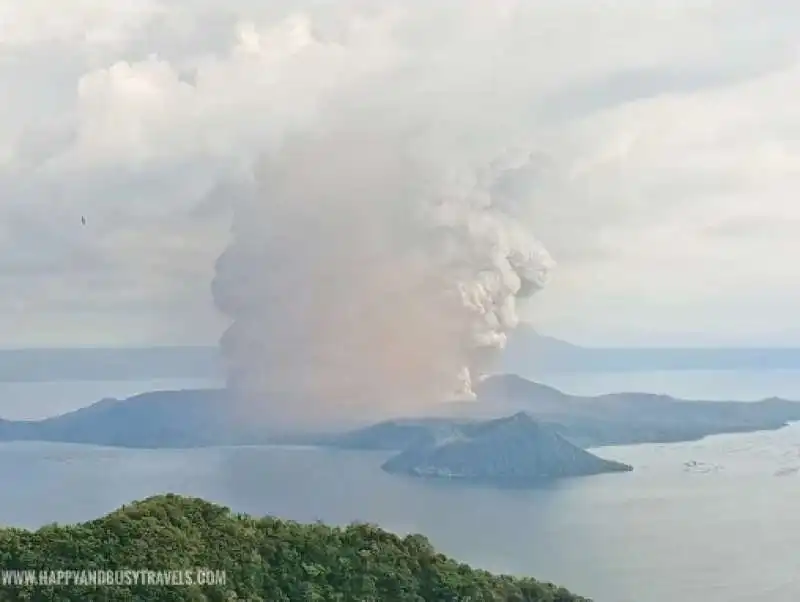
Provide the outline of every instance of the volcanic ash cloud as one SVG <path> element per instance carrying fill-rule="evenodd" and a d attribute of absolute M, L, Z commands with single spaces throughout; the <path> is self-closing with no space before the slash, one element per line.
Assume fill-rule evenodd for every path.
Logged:
<path fill-rule="evenodd" d="M 218 261 L 213 290 L 217 305 L 232 321 L 220 344 L 229 368 L 229 386 L 235 398 L 275 423 L 311 423 L 345 416 L 376 417 L 418 410 L 444 400 L 472 396 L 472 379 L 488 366 L 518 321 L 517 303 L 543 287 L 553 262 L 543 247 L 513 217 L 513 208 L 526 200 L 524 188 L 507 184 L 532 167 L 526 155 L 511 156 L 474 169 L 423 158 L 402 136 L 341 130 L 293 137 L 264 159 L 251 194 L 237 206 L 231 244 Z"/>

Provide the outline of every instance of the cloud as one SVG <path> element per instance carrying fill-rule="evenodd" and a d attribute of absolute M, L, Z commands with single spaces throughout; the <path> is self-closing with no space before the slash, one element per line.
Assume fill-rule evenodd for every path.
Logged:
<path fill-rule="evenodd" d="M 260 3 L 249 0 L 148 1 L 130 7 L 91 0 L 70 3 L 0 0 L 0 27 L 0 74 L 5 110 L 0 117 L 0 324 L 9 345 L 37 342 L 215 341 L 225 322 L 214 310 L 209 291 L 215 258 L 228 242 L 231 198 L 255 157 L 291 132 L 313 126 L 321 111 L 359 95 L 361 115 L 393 115 L 393 122 L 449 132 L 453 153 L 479 159 L 510 143 L 537 149 L 534 192 L 521 213 L 560 265 L 548 289 L 529 303 L 529 316 L 540 328 L 589 342 L 647 342 L 691 335 L 699 342 L 765 340 L 787 342 L 800 323 L 787 300 L 800 293 L 791 257 L 799 251 L 796 233 L 800 114 L 792 102 L 800 85 L 797 48 L 800 8 L 778 0 L 710 0 L 648 3 L 574 0 L 395 2 L 309 0 Z"/>

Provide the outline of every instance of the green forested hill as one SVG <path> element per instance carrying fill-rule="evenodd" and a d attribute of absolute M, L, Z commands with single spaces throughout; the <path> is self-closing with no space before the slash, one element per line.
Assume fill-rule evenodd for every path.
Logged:
<path fill-rule="evenodd" d="M 200 567 L 226 572 L 224 586 L 165 586 L 134 584 L 108 587 L 86 586 L 27 587 L 0 585 L 0 600 L 130 602 L 167 601 L 194 601 L 299 602 L 303 601 L 446 602 L 512 601 L 561 602 L 586 601 L 561 588 L 529 579 L 517 579 L 476 570 L 436 553 L 426 539 L 419 535 L 400 537 L 371 525 L 361 524 L 338 529 L 318 524 L 307 525 L 271 518 L 254 518 L 196 498 L 166 495 L 132 503 L 102 518 L 80 525 L 48 526 L 34 532 L 12 528 L 0 530 L 0 566 L 4 570 L 172 569 L 185 570 Z"/>

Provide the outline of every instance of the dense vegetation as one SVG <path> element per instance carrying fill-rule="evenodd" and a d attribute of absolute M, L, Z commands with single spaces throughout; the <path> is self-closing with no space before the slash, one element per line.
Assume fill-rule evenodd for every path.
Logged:
<path fill-rule="evenodd" d="M 290 602 L 299 601 L 417 602 L 496 601 L 577 602 L 586 600 L 558 587 L 533 580 L 493 575 L 458 563 L 435 552 L 426 539 L 418 534 L 400 537 L 364 523 L 338 528 L 242 515 L 200 499 L 166 495 L 135 502 L 95 521 L 71 526 L 46 526 L 34 532 L 12 528 L 0 530 L 0 566 L 5 570 L 173 569 L 178 571 L 201 566 L 226 573 L 224 586 L 157 586 L 153 585 L 26 587 L 0 585 L 0 600 L 63 601 L 203 601 Z"/>

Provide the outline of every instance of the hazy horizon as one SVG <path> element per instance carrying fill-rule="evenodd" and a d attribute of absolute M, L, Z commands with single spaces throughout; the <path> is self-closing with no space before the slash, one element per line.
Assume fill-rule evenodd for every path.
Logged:
<path fill-rule="evenodd" d="M 557 343 L 564 343 L 577 347 L 589 348 L 601 350 L 612 349 L 628 349 L 699 350 L 719 350 L 738 349 L 767 350 L 800 349 L 800 340 L 796 343 L 779 343 L 770 345 L 760 344 L 715 344 L 698 342 L 691 337 L 681 338 L 676 334 L 673 344 L 649 344 L 645 341 L 622 344 L 611 339 L 603 339 L 597 340 L 577 338 L 569 338 L 535 328 L 535 324 L 524 322 L 519 326 L 532 328 L 539 337 L 552 340 Z M 131 343 L 114 345 L 106 343 L 88 344 L 71 344 L 67 340 L 58 344 L 47 346 L 0 346 L 0 353 L 20 351 L 28 352 L 37 351 L 136 351 L 159 350 L 203 350 L 219 352 L 218 342 L 200 343 L 192 344 L 170 343 L 137 344 Z"/>

